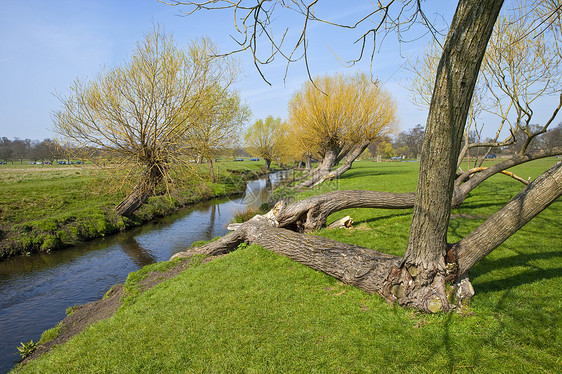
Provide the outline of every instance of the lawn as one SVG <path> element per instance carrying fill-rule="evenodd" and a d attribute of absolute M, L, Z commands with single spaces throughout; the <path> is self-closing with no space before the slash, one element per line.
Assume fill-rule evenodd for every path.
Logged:
<path fill-rule="evenodd" d="M 530 372 L 557 373 L 562 370 L 562 289 L 562 236 L 561 229 L 562 203 L 559 199 L 474 268 L 470 275 L 476 292 L 465 313 L 427 315 L 388 304 L 376 295 L 370 295 L 302 265 L 256 246 L 243 246 L 237 251 L 208 263 L 190 269 L 129 300 L 112 318 L 97 324 L 22 369 L 22 373 L 51 372 L 55 373 L 78 372 L 160 373 L 177 372 L 210 373 L 390 373 L 526 373 Z M 330 221 L 348 214 L 356 220 L 352 229 L 321 230 L 315 234 L 400 255 L 404 252 L 411 211 L 352 209 L 332 215 Z M 474 228 L 522 188 L 522 184 L 499 174 L 472 192 L 461 207 L 453 211 L 448 241 L 457 240 Z M 386 191 L 411 191 L 415 188 L 417 163 L 375 163 L 359 162 L 338 181 L 294 198 L 300 198 L 334 188 L 351 189 L 367 188 Z M 534 177 L 554 163 L 556 159 L 545 159 L 515 168 L 514 172 L 523 177 Z"/>

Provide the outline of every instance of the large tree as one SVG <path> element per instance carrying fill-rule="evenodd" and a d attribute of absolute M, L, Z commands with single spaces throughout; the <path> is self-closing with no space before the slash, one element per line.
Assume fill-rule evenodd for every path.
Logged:
<path fill-rule="evenodd" d="M 436 74 L 421 156 L 419 176 L 416 192 L 411 194 L 395 194 L 372 191 L 337 191 L 285 206 L 280 202 L 269 214 L 252 219 L 227 236 L 187 253 L 224 253 L 234 249 L 242 241 L 259 244 L 370 292 L 374 292 L 400 304 L 431 312 L 451 310 L 474 293 L 468 279 L 468 270 L 562 194 L 562 161 L 556 164 L 534 181 L 477 229 L 457 243 L 447 243 L 446 238 L 454 192 L 454 184 L 463 135 L 474 89 L 484 54 L 503 1 L 495 0 L 460 0 L 445 41 Z M 301 229 L 316 218 L 337 210 L 355 206 L 397 208 L 411 206 L 413 201 L 413 213 L 408 244 L 403 258 L 376 251 L 290 231 Z M 237 12 L 247 12 L 246 22 L 254 22 L 254 28 L 245 27 L 243 32 L 262 31 L 267 34 L 273 5 L 296 8 L 305 18 L 302 35 L 296 48 L 306 46 L 307 23 L 316 20 L 314 8 L 321 2 L 261 2 L 244 7 L 241 2 L 217 2 L 205 1 L 197 6 L 231 6 Z M 371 13 L 362 18 L 355 26 L 380 15 L 374 26 L 365 36 L 378 31 L 385 25 L 404 25 L 399 19 L 392 18 L 390 8 L 399 6 L 398 14 L 414 22 L 420 13 L 420 2 L 404 2 L 403 7 L 392 1 L 387 5 L 376 5 Z M 256 47 L 255 40 L 248 38 L 249 47 Z"/>
<path fill-rule="evenodd" d="M 320 165 L 298 187 L 311 187 L 327 179 L 335 179 L 349 169 L 355 160 L 367 147 L 376 138 L 393 132 L 397 125 L 395 101 L 379 82 L 374 82 L 365 74 L 357 73 L 352 75 L 337 74 L 320 76 L 311 81 L 304 83 L 301 89 L 294 94 L 289 103 L 289 138 L 298 140 L 303 147 L 303 152 L 320 155 L 322 159 Z M 344 162 L 338 169 L 331 171 L 340 161 Z"/>
<path fill-rule="evenodd" d="M 140 170 L 140 176 L 136 185 L 128 195 L 115 209 L 118 214 L 129 215 L 139 208 L 154 193 L 157 186 L 163 181 L 167 184 L 170 169 L 185 166 L 186 156 L 193 149 L 186 136 L 200 119 L 202 113 L 214 113 L 201 107 L 210 104 L 209 96 L 214 94 L 216 89 L 227 90 L 235 79 L 238 70 L 231 69 L 222 59 L 213 57 L 214 50 L 206 39 L 192 44 L 186 49 L 177 48 L 172 36 L 157 28 L 145 36 L 126 63 L 101 72 L 96 79 L 89 81 L 76 80 L 72 86 L 68 97 L 61 97 L 62 109 L 53 114 L 55 130 L 63 139 L 83 148 L 96 148 L 107 156 L 119 160 L 123 167 Z"/>

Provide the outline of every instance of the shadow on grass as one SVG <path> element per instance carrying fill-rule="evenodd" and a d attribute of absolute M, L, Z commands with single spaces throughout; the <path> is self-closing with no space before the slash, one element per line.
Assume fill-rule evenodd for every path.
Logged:
<path fill-rule="evenodd" d="M 339 177 L 339 179 L 355 179 L 361 177 L 372 177 L 386 175 L 390 175 L 394 176 L 398 174 L 410 174 L 412 171 L 404 169 L 403 170 L 399 169 L 380 169 L 376 170 L 365 168 L 358 169 L 352 168 Z"/>
<path fill-rule="evenodd" d="M 405 210 L 405 212 L 403 213 L 397 213 L 381 216 L 370 218 L 365 220 L 361 220 L 360 222 L 369 224 L 372 223 L 377 223 L 378 221 L 382 221 L 387 220 L 392 218 L 409 217 L 413 214 L 412 213 L 411 210 Z M 358 220 L 357 223 L 359 222 Z"/>
<path fill-rule="evenodd" d="M 547 279 L 561 277 L 562 272 L 562 268 L 553 268 L 551 269 L 546 269 L 542 270 L 536 269 L 525 271 L 521 273 L 499 279 L 477 283 L 474 286 L 477 292 L 483 293 L 490 292 L 503 291 L 523 285 L 528 284 Z"/>

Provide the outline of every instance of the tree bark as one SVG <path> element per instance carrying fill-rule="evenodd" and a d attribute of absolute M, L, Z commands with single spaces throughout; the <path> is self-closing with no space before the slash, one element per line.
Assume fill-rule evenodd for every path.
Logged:
<path fill-rule="evenodd" d="M 215 178 L 214 166 L 213 159 L 212 158 L 208 158 L 209 164 L 209 168 L 211 183 L 215 183 L 216 177 Z"/>
<path fill-rule="evenodd" d="M 279 227 L 288 228 L 298 232 L 307 232 L 315 230 L 325 226 L 327 218 L 333 213 L 344 209 L 357 208 L 405 209 L 412 208 L 414 201 L 414 193 L 392 193 L 375 191 L 353 190 L 339 190 L 311 197 L 307 199 L 299 201 L 287 206 L 284 202 L 279 203 L 275 211 L 275 218 L 278 223 Z"/>
<path fill-rule="evenodd" d="M 266 158 L 265 159 L 265 165 L 267 170 L 270 170 L 271 160 Z"/>
<path fill-rule="evenodd" d="M 307 180 L 297 185 L 297 188 L 311 187 L 315 185 L 323 176 L 330 172 L 335 165 L 338 155 L 338 150 L 331 148 L 326 151 L 323 158 L 321 165 L 311 172 Z"/>
<path fill-rule="evenodd" d="M 153 196 L 157 186 L 163 178 L 162 165 L 153 165 L 146 167 L 148 168 L 144 171 L 136 185 L 126 198 L 115 207 L 114 210 L 117 214 L 125 216 L 130 216 L 143 205 L 147 201 L 149 197 Z"/>
<path fill-rule="evenodd" d="M 343 159 L 344 160 L 343 164 L 336 169 L 327 173 L 319 178 L 311 187 L 313 187 L 327 180 L 333 180 L 338 178 L 350 169 L 353 163 L 363 152 L 367 148 L 371 141 L 364 141 L 358 144 L 354 147 L 350 149 Z"/>
<path fill-rule="evenodd" d="M 312 168 L 312 156 L 309 154 L 308 153 L 305 157 L 305 170 L 310 171 Z"/>
<path fill-rule="evenodd" d="M 558 198 L 562 195 L 562 160 L 541 175 L 474 231 L 458 242 L 453 245 L 452 249 L 458 259 L 458 276 L 464 275 L 479 261 L 497 247 Z"/>
<path fill-rule="evenodd" d="M 486 47 L 503 1 L 499 0 L 476 1 L 472 0 L 460 0 L 450 28 L 437 71 L 437 75 L 429 112 L 424 141 L 410 233 L 400 277 L 404 282 L 409 268 L 415 268 L 417 276 L 413 285 L 411 305 L 421 309 L 444 310 L 450 309 L 444 284 L 446 267 L 445 258 L 447 247 L 446 239 L 453 195 L 453 186 L 464 129 L 475 85 Z"/>

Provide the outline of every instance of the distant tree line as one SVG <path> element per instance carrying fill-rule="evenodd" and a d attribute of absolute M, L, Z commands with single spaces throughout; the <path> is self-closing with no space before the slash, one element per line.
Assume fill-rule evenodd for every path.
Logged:
<path fill-rule="evenodd" d="M 35 162 L 40 161 L 50 161 L 52 162 L 58 159 L 66 158 L 70 151 L 66 147 L 58 145 L 56 142 L 48 138 L 40 141 L 36 140 L 26 139 L 22 140 L 17 138 L 11 140 L 6 137 L 2 137 L 0 140 L 0 161 L 7 163 L 10 162 L 12 163 L 17 162 L 22 163 L 26 160 Z"/>

